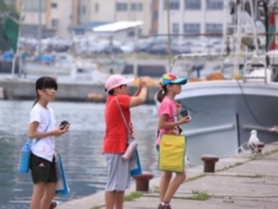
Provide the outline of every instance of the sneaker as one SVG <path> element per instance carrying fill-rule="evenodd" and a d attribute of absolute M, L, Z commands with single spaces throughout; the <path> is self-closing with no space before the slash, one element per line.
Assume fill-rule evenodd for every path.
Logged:
<path fill-rule="evenodd" d="M 169 204 L 163 205 L 160 203 L 157 209 L 172 209 L 170 205 Z"/>
<path fill-rule="evenodd" d="M 49 208 L 49 209 L 53 209 L 57 207 L 57 203 L 53 201 L 52 203 L 51 201 L 51 204 Z"/>
<path fill-rule="evenodd" d="M 163 209 L 163 206 L 160 204 L 162 203 L 159 204 L 157 209 Z"/>
<path fill-rule="evenodd" d="M 163 209 L 172 209 L 170 205 L 171 204 L 166 204 L 168 205 L 164 205 Z"/>

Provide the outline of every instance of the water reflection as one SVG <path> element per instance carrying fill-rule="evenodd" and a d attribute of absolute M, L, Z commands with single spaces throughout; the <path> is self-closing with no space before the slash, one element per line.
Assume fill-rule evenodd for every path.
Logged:
<path fill-rule="evenodd" d="M 107 172 L 106 163 L 104 158 L 101 153 L 101 149 L 105 126 L 103 114 L 104 112 L 104 104 L 76 103 L 69 103 L 55 102 L 50 105 L 54 108 L 57 120 L 59 122 L 65 119 L 71 122 L 71 130 L 68 134 L 57 139 L 57 151 L 62 155 L 69 185 L 71 190 L 70 194 L 64 197 L 57 197 L 57 201 L 65 201 L 76 198 L 85 196 L 103 190 L 105 184 Z M 20 148 L 26 139 L 27 128 L 29 119 L 29 115 L 33 102 L 31 101 L 0 101 L 0 193 L 0 208 L 19 209 L 28 208 L 30 198 L 32 190 L 32 184 L 30 174 L 19 174 L 16 170 Z M 132 110 L 133 121 L 135 128 L 135 134 L 139 141 L 139 152 L 143 169 L 159 174 L 156 168 L 157 154 L 155 150 L 156 125 L 157 120 L 154 106 L 143 106 Z"/>

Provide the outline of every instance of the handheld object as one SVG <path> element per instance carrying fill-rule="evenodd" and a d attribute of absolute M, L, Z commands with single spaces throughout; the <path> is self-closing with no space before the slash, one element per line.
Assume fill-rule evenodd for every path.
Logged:
<path fill-rule="evenodd" d="M 125 152 L 122 156 L 122 158 L 126 161 L 128 161 L 134 152 L 134 151 L 137 146 L 137 142 L 136 140 L 132 140 L 129 144 L 128 147 Z"/>
<path fill-rule="evenodd" d="M 57 160 L 56 164 L 56 168 L 57 176 L 58 180 L 56 184 L 56 195 L 67 195 L 70 191 L 66 176 L 64 169 L 62 157 L 60 154 L 57 154 L 56 159 Z"/>
<path fill-rule="evenodd" d="M 31 151 L 30 143 L 28 140 L 24 145 L 21 150 L 20 160 L 18 166 L 18 172 L 23 173 L 28 173 L 29 171 L 29 167 Z"/>
<path fill-rule="evenodd" d="M 62 130 L 70 123 L 68 121 L 64 120 L 60 123 L 60 127 L 59 125 L 60 129 L 61 130 Z"/>
<path fill-rule="evenodd" d="M 181 111 L 181 116 L 185 117 L 190 116 L 189 110 L 186 109 Z"/>

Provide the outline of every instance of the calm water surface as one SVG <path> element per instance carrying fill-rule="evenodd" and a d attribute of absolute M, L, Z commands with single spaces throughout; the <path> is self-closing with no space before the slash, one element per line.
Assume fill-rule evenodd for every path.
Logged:
<path fill-rule="evenodd" d="M 57 151 L 62 155 L 65 169 L 68 181 L 71 191 L 69 195 L 62 197 L 58 197 L 55 199 L 62 202 L 96 193 L 104 189 L 107 173 L 106 162 L 101 153 L 102 142 L 105 128 L 104 121 L 104 104 L 52 102 L 51 107 L 55 110 L 57 123 L 65 119 L 71 122 L 71 131 L 57 140 Z M 17 209 L 28 208 L 28 206 L 32 192 L 32 183 L 30 173 L 26 174 L 21 174 L 16 171 L 19 155 L 19 151 L 26 139 L 29 116 L 33 101 L 0 101 L 0 208 Z M 156 166 L 157 154 L 155 148 L 155 144 L 157 121 L 156 111 L 155 106 L 142 106 L 132 110 L 132 119 L 134 124 L 136 137 L 139 141 L 139 152 L 143 169 L 152 172 L 156 175 L 159 175 Z"/>

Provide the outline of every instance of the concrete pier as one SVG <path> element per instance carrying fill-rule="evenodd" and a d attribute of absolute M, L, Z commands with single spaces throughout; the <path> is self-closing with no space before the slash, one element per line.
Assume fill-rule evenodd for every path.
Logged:
<path fill-rule="evenodd" d="M 97 98 L 95 101 L 104 102 L 107 96 L 107 92 L 104 91 L 104 85 L 85 84 L 81 83 L 58 83 L 58 91 L 56 100 L 61 101 L 78 101 L 82 102 L 88 101 L 88 95 L 94 96 L 94 94 Z M 0 81 L 0 87 L 2 87 L 5 93 L 4 95 L 4 99 L 11 100 L 36 99 L 35 86 L 35 81 L 29 81 L 13 79 L 4 79 Z M 146 98 L 146 103 L 150 104 L 154 104 L 154 97 L 159 88 L 158 86 L 150 86 L 148 89 L 147 100 Z M 130 95 L 136 92 L 139 86 L 129 86 Z M 94 102 L 94 98 L 89 100 Z"/>
<path fill-rule="evenodd" d="M 263 151 L 263 156 L 256 158 L 243 156 L 233 156 L 221 159 L 216 165 L 216 173 L 203 173 L 203 166 L 194 167 L 187 169 L 187 180 L 181 185 L 171 201 L 172 208 L 179 209 L 193 208 L 196 209 L 252 209 L 256 208 L 273 209 L 277 208 L 278 202 L 278 177 L 277 173 L 278 151 L 278 142 L 266 145 Z M 154 178 L 150 183 L 150 191 L 145 193 L 141 193 L 141 196 L 131 198 L 131 200 L 124 202 L 124 209 L 150 209 L 157 208 L 160 201 L 158 191 L 160 178 Z M 93 209 L 105 209 L 104 202 L 104 192 L 100 192 L 89 196 L 74 200 L 58 205 L 57 209 Z M 133 196 L 135 189 L 134 184 L 125 192 L 126 196 Z"/>

